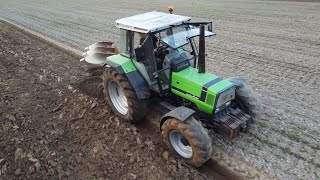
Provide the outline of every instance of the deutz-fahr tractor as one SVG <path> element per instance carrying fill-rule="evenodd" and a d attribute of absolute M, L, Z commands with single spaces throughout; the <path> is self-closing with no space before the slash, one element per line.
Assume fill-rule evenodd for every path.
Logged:
<path fill-rule="evenodd" d="M 207 131 L 210 130 L 230 139 L 238 137 L 240 133 L 248 130 L 257 112 L 257 100 L 252 94 L 252 90 L 245 85 L 245 81 L 239 78 L 224 79 L 213 74 L 206 72 L 205 63 L 206 56 L 205 51 L 205 38 L 216 35 L 212 30 L 212 22 L 191 22 L 189 17 L 166 13 L 156 12 L 150 12 L 117 20 L 115 24 L 120 30 L 120 48 L 115 47 L 112 42 L 98 42 L 88 47 L 83 59 L 92 64 L 99 64 L 105 67 L 102 77 L 106 101 L 116 115 L 125 120 L 135 123 L 141 123 L 150 109 L 152 98 L 160 99 L 172 109 L 159 120 L 162 139 L 167 146 L 192 166 L 199 167 L 211 157 L 213 150 L 211 137 Z"/>

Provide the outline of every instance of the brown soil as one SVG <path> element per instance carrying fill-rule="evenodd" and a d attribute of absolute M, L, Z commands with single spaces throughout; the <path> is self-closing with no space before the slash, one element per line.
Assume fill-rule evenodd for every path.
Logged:
<path fill-rule="evenodd" d="M 89 179 L 211 179 L 223 179 L 225 178 L 213 172 L 193 169 L 167 151 L 161 140 L 159 129 L 146 125 L 136 127 L 114 116 L 101 98 L 102 94 L 98 93 L 100 78 L 97 69 L 91 69 L 84 63 L 79 63 L 79 57 L 63 50 L 0 21 L 0 111 L 0 179 L 45 179 L 52 178 Z M 90 96 L 82 93 L 87 92 Z"/>

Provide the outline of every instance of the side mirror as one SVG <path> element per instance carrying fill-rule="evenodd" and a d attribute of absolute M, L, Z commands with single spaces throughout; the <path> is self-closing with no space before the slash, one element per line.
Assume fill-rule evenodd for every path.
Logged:
<path fill-rule="evenodd" d="M 213 26 L 211 21 L 208 25 L 208 31 L 213 32 Z"/>

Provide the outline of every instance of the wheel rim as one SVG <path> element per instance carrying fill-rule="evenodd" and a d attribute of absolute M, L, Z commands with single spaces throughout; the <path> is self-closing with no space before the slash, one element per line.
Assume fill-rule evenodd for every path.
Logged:
<path fill-rule="evenodd" d="M 170 142 L 175 151 L 180 155 L 185 158 L 191 158 L 193 153 L 192 148 L 189 143 L 187 139 L 178 131 L 176 130 L 172 130 L 174 131 L 171 131 L 169 136 Z"/>
<path fill-rule="evenodd" d="M 128 103 L 124 93 L 122 89 L 116 82 L 112 81 L 110 81 L 108 85 L 109 96 L 112 102 L 114 107 L 115 107 L 118 112 L 124 115 L 126 115 L 128 111 Z"/>

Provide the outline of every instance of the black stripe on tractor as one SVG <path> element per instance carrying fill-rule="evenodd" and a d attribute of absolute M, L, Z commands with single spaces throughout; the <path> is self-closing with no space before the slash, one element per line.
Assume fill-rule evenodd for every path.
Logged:
<path fill-rule="evenodd" d="M 207 89 L 211 86 L 223 80 L 222 78 L 217 78 L 203 85 L 202 89 L 201 94 L 200 100 L 203 102 L 205 102 L 205 101 L 207 94 Z"/>
<path fill-rule="evenodd" d="M 201 92 L 201 96 L 199 100 L 203 102 L 205 102 L 206 94 L 207 96 L 207 91 L 203 89 L 205 88 L 203 87 Z"/>
<path fill-rule="evenodd" d="M 204 100 L 205 100 L 206 95 L 206 91 L 202 91 L 201 94 L 201 98 L 200 96 L 199 100 L 205 102 Z M 185 91 L 180 89 L 173 86 L 172 85 L 172 89 L 173 89 L 185 94 L 191 94 Z M 204 99 L 203 97 L 204 95 Z"/>
<path fill-rule="evenodd" d="M 217 78 L 203 85 L 203 89 L 206 90 L 211 86 L 223 80 L 222 78 Z"/>
<path fill-rule="evenodd" d="M 182 93 L 187 94 L 191 94 L 187 92 L 176 87 L 172 86 L 172 89 L 179 91 Z"/>

